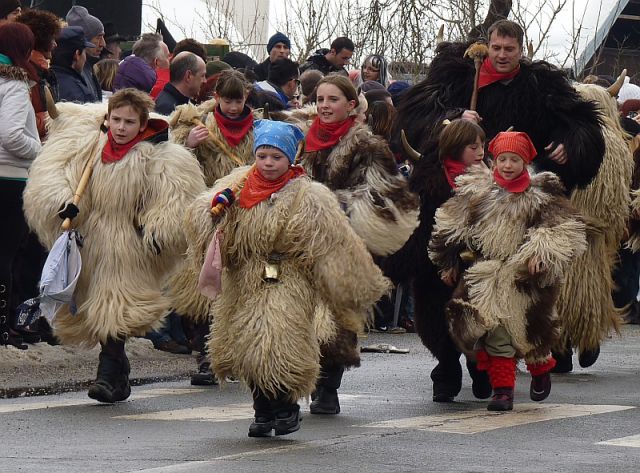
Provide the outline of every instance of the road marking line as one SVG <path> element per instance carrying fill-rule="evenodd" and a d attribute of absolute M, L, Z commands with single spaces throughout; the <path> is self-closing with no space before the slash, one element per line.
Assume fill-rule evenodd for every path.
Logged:
<path fill-rule="evenodd" d="M 13 403 L 5 405 L 0 405 L 0 414 L 52 408 L 86 405 L 106 405 L 91 399 L 48 399 L 50 400 L 22 403 Z M 205 389 L 197 388 L 180 388 L 176 389 L 170 388 L 156 388 L 137 391 L 125 402 L 147 399 L 163 396 L 172 395 L 182 395 L 207 391 Z"/>
<path fill-rule="evenodd" d="M 140 414 L 115 416 L 114 419 L 140 420 L 175 421 L 189 421 L 222 422 L 251 418 L 255 415 L 251 404 L 230 404 L 225 406 L 215 407 L 201 407 L 151 412 Z"/>
<path fill-rule="evenodd" d="M 596 443 L 596 445 L 601 445 L 618 446 L 625 447 L 640 448 L 640 434 L 636 435 L 613 439 Z"/>
<path fill-rule="evenodd" d="M 635 406 L 595 405 L 553 404 L 539 404 L 526 403 L 515 405 L 512 412 L 497 413 L 484 410 L 470 410 L 433 415 L 391 420 L 363 425 L 358 427 L 404 429 L 410 429 L 461 434 L 474 434 L 487 431 L 544 421 L 607 413 L 621 411 L 635 408 Z"/>

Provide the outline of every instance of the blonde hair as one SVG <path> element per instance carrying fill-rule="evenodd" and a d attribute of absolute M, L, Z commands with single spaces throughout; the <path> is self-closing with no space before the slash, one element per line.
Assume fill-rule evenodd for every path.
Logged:
<path fill-rule="evenodd" d="M 111 91 L 113 90 L 113 84 L 119 65 L 119 61 L 115 59 L 102 59 L 93 66 L 93 70 L 101 86 L 102 90 Z"/>

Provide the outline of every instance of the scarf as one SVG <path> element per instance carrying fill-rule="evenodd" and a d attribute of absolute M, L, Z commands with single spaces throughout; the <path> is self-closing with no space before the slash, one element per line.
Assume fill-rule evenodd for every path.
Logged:
<path fill-rule="evenodd" d="M 148 140 L 154 136 L 168 129 L 168 124 L 164 120 L 158 119 L 149 119 L 145 130 L 139 133 L 136 137 L 126 144 L 120 144 L 116 143 L 112 135 L 111 130 L 108 131 L 108 138 L 102 153 L 102 162 L 106 164 L 118 162 L 126 155 L 133 146 L 142 141 Z"/>
<path fill-rule="evenodd" d="M 354 115 L 341 122 L 325 124 L 320 121 L 319 117 L 316 117 L 311 126 L 306 137 L 305 148 L 305 152 L 309 152 L 318 151 L 334 147 L 339 141 L 351 128 L 356 120 Z"/>
<path fill-rule="evenodd" d="M 509 192 L 514 193 L 522 193 L 529 187 L 530 183 L 530 176 L 528 170 L 525 168 L 521 174 L 516 178 L 510 181 L 506 180 L 501 176 L 495 167 L 493 173 L 494 181 L 496 184 Z"/>
<path fill-rule="evenodd" d="M 520 69 L 520 64 L 512 71 L 508 73 L 500 73 L 496 71 L 494 67 L 489 58 L 485 58 L 481 66 L 478 84 L 478 90 L 493 83 L 499 81 L 503 81 L 512 79 L 519 73 Z"/>
<path fill-rule="evenodd" d="M 253 115 L 250 109 L 245 105 L 242 115 L 236 119 L 232 119 L 225 116 L 220 110 L 219 106 L 216 106 L 214 113 L 214 117 L 221 132 L 228 144 L 232 147 L 236 147 L 247 134 L 253 125 Z"/>
<path fill-rule="evenodd" d="M 285 173 L 276 180 L 270 181 L 263 177 L 255 167 L 251 170 L 240 193 L 239 202 L 240 207 L 248 209 L 267 199 L 284 187 L 290 180 L 305 174 L 304 168 L 298 166 L 291 166 Z"/>
<path fill-rule="evenodd" d="M 13 65 L 13 63 L 11 59 L 7 56 L 3 54 L 0 53 L 0 64 L 5 65 Z"/>
<path fill-rule="evenodd" d="M 464 163 L 460 161 L 455 160 L 450 157 L 444 157 L 443 162 L 444 171 L 448 182 L 452 189 L 456 189 L 457 187 L 455 179 L 466 172 L 466 167 Z"/>

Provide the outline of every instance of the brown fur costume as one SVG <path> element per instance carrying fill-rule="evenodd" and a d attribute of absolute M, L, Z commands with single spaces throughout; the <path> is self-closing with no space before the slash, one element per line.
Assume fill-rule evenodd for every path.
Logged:
<path fill-rule="evenodd" d="M 369 250 L 376 256 L 386 256 L 394 253 L 403 246 L 418 225 L 419 205 L 418 197 L 409 191 L 406 179 L 399 173 L 391 151 L 383 139 L 373 134 L 366 125 L 356 123 L 334 148 L 317 152 L 303 153 L 301 160 L 301 164 L 313 179 L 323 183 L 333 191 L 349 219 L 352 228 L 365 242 Z"/>
<path fill-rule="evenodd" d="M 388 282 L 373 262 L 362 241 L 355 235 L 332 193 L 323 186 L 304 177 L 289 182 L 281 191 L 250 209 L 244 209 L 235 204 L 226 210 L 216 227 L 225 233 L 221 250 L 223 259 L 222 292 L 212 305 L 215 316 L 208 348 L 214 370 L 221 380 L 232 374 L 272 395 L 282 391 L 289 393 L 291 402 L 309 395 L 314 388 L 319 371 L 321 345 L 332 342 L 338 330 L 358 331 L 362 329 L 366 311 L 388 288 Z M 215 224 L 210 213 L 211 202 L 214 194 L 237 181 L 248 169 L 241 168 L 217 182 L 212 189 L 199 196 L 189 208 L 185 219 L 187 236 L 190 242 L 190 257 L 199 256 L 191 251 L 191 244 L 197 250 L 214 235 Z M 269 254 L 275 249 L 273 240 L 285 223 L 277 249 L 286 256 L 280 264 L 280 277 L 278 283 L 264 282 L 263 271 Z M 301 186 L 305 190 L 296 212 L 287 216 Z M 354 360 L 338 360 L 344 364 Z"/>
<path fill-rule="evenodd" d="M 507 330 L 518 355 L 532 362 L 544 359 L 559 336 L 557 315 L 554 308 L 557 291 L 567 269 L 576 256 L 582 254 L 586 248 L 585 225 L 564 196 L 564 188 L 555 174 L 543 173 L 532 176 L 530 187 L 524 193 L 509 193 L 494 183 L 490 171 L 484 166 L 475 166 L 457 180 L 459 187 L 455 195 L 436 212 L 436 220 L 429 248 L 429 256 L 435 264 L 443 268 L 459 268 L 458 260 L 461 249 L 469 247 L 479 255 L 479 260 L 465 271 L 460 287 L 456 290 L 446 311 L 452 336 L 464 351 L 471 352 L 475 343 L 480 337 L 500 324 Z M 547 267 L 543 273 L 531 277 L 527 267 L 529 260 L 535 256 Z"/>
<path fill-rule="evenodd" d="M 557 349 L 563 352 L 568 340 L 580 351 L 595 350 L 613 329 L 617 330 L 620 322 L 619 313 L 614 306 L 612 298 L 613 283 L 611 275 L 617 251 L 624 234 L 630 201 L 630 187 L 633 169 L 633 158 L 620 124 L 615 101 L 604 88 L 591 84 L 577 84 L 576 89 L 583 98 L 597 104 L 602 114 L 602 131 L 606 146 L 604 158 L 597 175 L 588 186 L 574 190 L 570 197 L 573 206 L 580 211 L 588 224 L 588 250 L 576 259 L 569 269 L 556 306 L 563 325 L 563 337 Z"/>
<path fill-rule="evenodd" d="M 198 277 L 201 266 L 204 262 L 204 255 L 207 249 L 205 245 L 200 251 L 201 259 L 196 266 L 185 262 L 178 267 L 171 277 L 168 283 L 168 289 L 175 311 L 196 321 L 208 321 L 210 312 L 210 301 L 199 293 L 197 286 Z M 211 133 L 223 143 L 226 143 L 214 117 L 213 113 L 217 105 L 213 99 L 203 103 L 197 107 L 189 104 L 179 106 L 170 118 L 172 129 L 171 137 L 172 141 L 181 144 L 185 143 L 190 132 L 195 126 L 194 119 L 201 119 Z M 198 160 L 202 169 L 207 187 L 213 186 L 214 182 L 231 172 L 239 165 L 210 139 L 208 139 L 193 150 Z M 228 147 L 245 164 L 250 164 L 254 162 L 253 149 L 253 130 L 251 130 L 236 147 Z"/>
<path fill-rule="evenodd" d="M 167 142 L 155 145 L 148 142 L 139 142 L 117 163 L 105 164 L 98 160 L 88 187 L 78 206 L 80 211 L 73 223 L 85 238 L 82 249 L 83 267 L 75 292 L 77 314 L 72 315 L 66 305 L 57 313 L 54 323 L 56 334 L 63 342 L 90 347 L 109 338 L 143 335 L 151 329 L 159 326 L 170 307 L 170 301 L 161 292 L 165 278 L 187 248 L 182 229 L 182 218 L 188 203 L 206 188 L 197 161 L 181 146 Z M 61 221 L 57 214 L 63 204 L 71 200 L 81 176 L 87 152 L 106 114 L 106 105 L 81 105 L 58 103 L 60 116 L 52 121 L 48 141 L 32 166 L 24 197 L 24 209 L 29 225 L 49 249 L 60 234 Z M 154 240 L 162 251 L 158 256 L 154 250 Z"/>

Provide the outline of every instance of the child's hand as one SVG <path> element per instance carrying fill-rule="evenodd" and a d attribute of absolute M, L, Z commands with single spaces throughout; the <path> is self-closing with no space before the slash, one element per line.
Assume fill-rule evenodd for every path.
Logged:
<path fill-rule="evenodd" d="M 528 270 L 531 275 L 533 275 L 546 271 L 546 267 L 542 261 L 537 257 L 533 257 L 529 260 L 528 265 Z"/>
<path fill-rule="evenodd" d="M 458 272 L 456 268 L 452 268 L 445 270 L 441 271 L 440 276 L 443 282 L 448 286 L 453 287 L 455 284 L 458 278 Z"/>
<path fill-rule="evenodd" d="M 192 149 L 198 146 L 208 138 L 209 132 L 207 128 L 202 125 L 198 125 L 191 130 L 185 142 L 185 146 Z"/>

